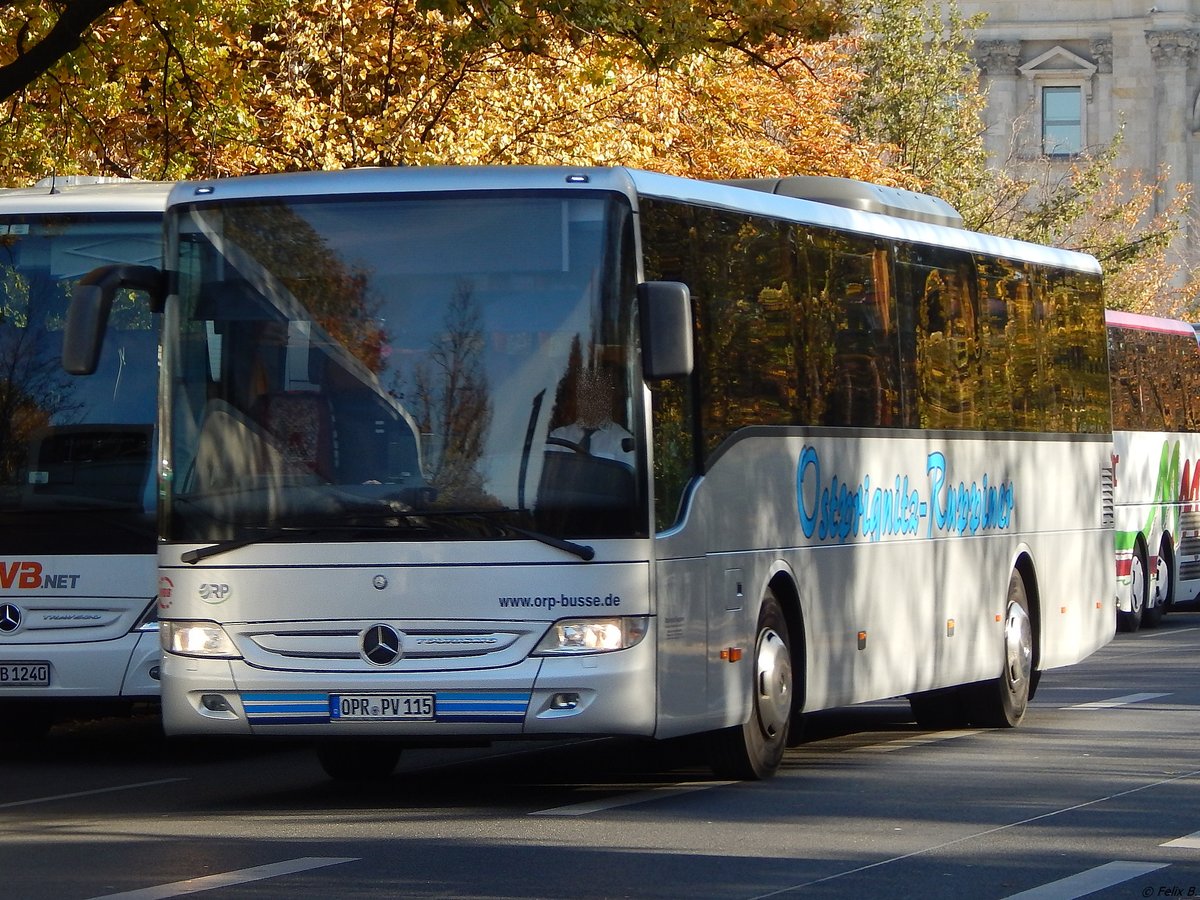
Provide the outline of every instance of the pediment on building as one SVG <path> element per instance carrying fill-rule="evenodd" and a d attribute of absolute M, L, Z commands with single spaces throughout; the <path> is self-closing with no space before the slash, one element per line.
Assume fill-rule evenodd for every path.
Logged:
<path fill-rule="evenodd" d="M 1019 67 L 1019 72 L 1027 77 L 1050 76 L 1060 77 L 1067 76 L 1082 78 L 1091 77 L 1097 70 L 1097 66 L 1063 47 L 1055 46 Z"/>

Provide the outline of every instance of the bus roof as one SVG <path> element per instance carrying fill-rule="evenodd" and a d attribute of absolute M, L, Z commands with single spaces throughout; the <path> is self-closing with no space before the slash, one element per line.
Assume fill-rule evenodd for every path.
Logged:
<path fill-rule="evenodd" d="M 696 180 L 625 168 L 509 166 L 437 166 L 433 167 L 368 168 L 337 171 L 273 174 L 180 183 L 172 193 L 169 206 L 209 201 L 249 200 L 276 197 L 332 197 L 374 193 L 389 194 L 551 189 L 616 191 L 625 194 L 636 209 L 639 197 L 669 199 L 879 237 L 885 239 L 949 247 L 972 252 L 1099 274 L 1101 268 L 1093 256 L 984 234 L 950 226 L 903 218 L 723 183 Z"/>
<path fill-rule="evenodd" d="M 1105 310 L 1106 326 L 1136 330 L 1151 331 L 1163 333 L 1173 333 L 1186 334 L 1191 337 L 1195 336 L 1194 326 L 1188 323 L 1173 319 L 1146 315 L 1117 310 Z"/>
<path fill-rule="evenodd" d="M 0 215 L 124 212 L 162 212 L 173 183 L 114 179 L 95 182 L 81 182 L 59 179 L 52 185 L 48 179 L 33 187 L 0 189 Z"/>
<path fill-rule="evenodd" d="M 960 228 L 964 226 L 962 216 L 949 204 L 935 196 L 846 178 L 827 176 L 793 176 L 784 178 L 762 178 L 730 180 L 729 184 L 786 196 L 821 202 L 852 209 Z"/>

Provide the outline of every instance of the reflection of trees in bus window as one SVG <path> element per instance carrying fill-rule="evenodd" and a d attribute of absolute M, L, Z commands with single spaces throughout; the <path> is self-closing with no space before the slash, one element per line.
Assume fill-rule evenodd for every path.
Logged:
<path fill-rule="evenodd" d="M 383 366 L 382 353 L 389 339 L 379 320 L 380 299 L 369 296 L 370 273 L 348 267 L 337 252 L 327 247 L 322 237 L 292 208 L 283 204 L 259 204 L 238 209 L 236 214 L 225 217 L 227 236 L 267 271 L 271 272 L 303 306 L 324 331 L 359 359 L 371 372 L 379 373 Z"/>
<path fill-rule="evenodd" d="M 1200 430 L 1200 352 L 1192 335 L 1113 327 L 1108 329 L 1114 430 L 1191 432 Z"/>
<path fill-rule="evenodd" d="M 30 443 L 53 423 L 67 424 L 79 417 L 83 405 L 73 397 L 74 382 L 61 368 L 59 330 L 47 328 L 47 315 L 63 314 L 67 302 L 69 284 L 57 281 L 32 280 L 12 265 L 0 265 L 0 485 L 25 486 Z"/>
<path fill-rule="evenodd" d="M 1098 279 L 1085 277 L 1078 272 L 1043 273 L 1041 280 L 1048 317 L 1048 327 L 1054 330 L 1048 346 L 1055 348 L 1049 367 L 1056 403 L 1055 428 L 1060 431 L 1098 432 L 1108 429 L 1108 417 L 1097 413 L 1090 399 L 1098 391 L 1103 391 L 1108 378 L 1107 356 L 1101 326 L 1096 316 L 1094 299 L 1099 290 Z"/>
<path fill-rule="evenodd" d="M 642 223 L 648 277 L 685 281 L 691 290 L 699 346 L 697 370 L 705 448 L 710 452 L 737 429 L 751 425 L 829 424 L 859 426 L 902 425 L 898 346 L 894 329 L 895 313 L 885 254 L 865 239 L 732 213 L 647 202 Z"/>
<path fill-rule="evenodd" d="M 486 348 L 480 311 L 473 285 L 466 281 L 459 281 L 447 306 L 443 330 L 436 336 L 427 356 L 415 364 L 412 375 L 414 413 L 421 433 L 438 436 L 439 441 L 426 461 L 430 484 L 439 491 L 439 501 L 451 506 L 458 502 L 496 506 L 499 502 L 486 495 L 484 475 L 479 468 L 492 418 L 488 379 L 483 356 Z"/>
<path fill-rule="evenodd" d="M 982 370 L 977 291 L 969 256 L 953 251 L 918 247 L 911 249 L 898 263 L 898 279 L 915 313 L 916 336 L 915 343 L 918 417 L 921 427 L 966 429 L 983 427 L 985 415 L 977 403 L 982 386 Z"/>

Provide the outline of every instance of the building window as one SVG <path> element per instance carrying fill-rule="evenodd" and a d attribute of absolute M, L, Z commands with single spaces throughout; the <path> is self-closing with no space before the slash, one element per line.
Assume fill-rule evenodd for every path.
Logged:
<path fill-rule="evenodd" d="M 1083 148 L 1082 107 L 1082 89 L 1077 86 L 1042 87 L 1042 142 L 1044 154 L 1051 157 L 1065 157 L 1079 154 Z"/>

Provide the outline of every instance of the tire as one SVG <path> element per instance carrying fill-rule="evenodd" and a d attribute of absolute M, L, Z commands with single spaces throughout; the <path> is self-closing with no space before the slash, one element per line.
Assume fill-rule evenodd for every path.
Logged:
<path fill-rule="evenodd" d="M 707 734 L 707 748 L 710 765 L 716 777 L 738 780 L 759 780 L 772 776 L 779 767 L 788 741 L 792 718 L 793 678 L 788 630 L 781 606 L 769 588 L 760 607 L 754 650 L 750 716 L 744 724 Z"/>
<path fill-rule="evenodd" d="M 392 774 L 401 754 L 401 748 L 396 745 L 384 742 L 347 741 L 322 744 L 317 747 L 317 757 L 325 773 L 336 781 L 361 783 L 386 779 Z"/>
<path fill-rule="evenodd" d="M 1144 613 L 1147 593 L 1145 553 L 1140 541 L 1134 546 L 1130 568 L 1130 583 L 1128 589 L 1131 612 L 1118 611 L 1117 629 L 1123 632 L 1130 633 L 1137 631 L 1141 625 Z"/>
<path fill-rule="evenodd" d="M 1154 583 L 1154 605 L 1144 608 L 1141 626 L 1145 628 L 1156 628 L 1161 622 L 1165 614 L 1174 600 L 1175 589 L 1174 578 L 1174 561 L 1168 536 L 1164 534 L 1155 563 L 1156 569 Z"/>
<path fill-rule="evenodd" d="M 1004 625 L 1003 654 L 1003 671 L 997 678 L 970 686 L 968 707 L 970 721 L 977 726 L 1008 728 L 1017 726 L 1026 715 L 1033 679 L 1033 630 L 1024 580 L 1019 572 L 1012 571 L 1008 587 Z"/>

